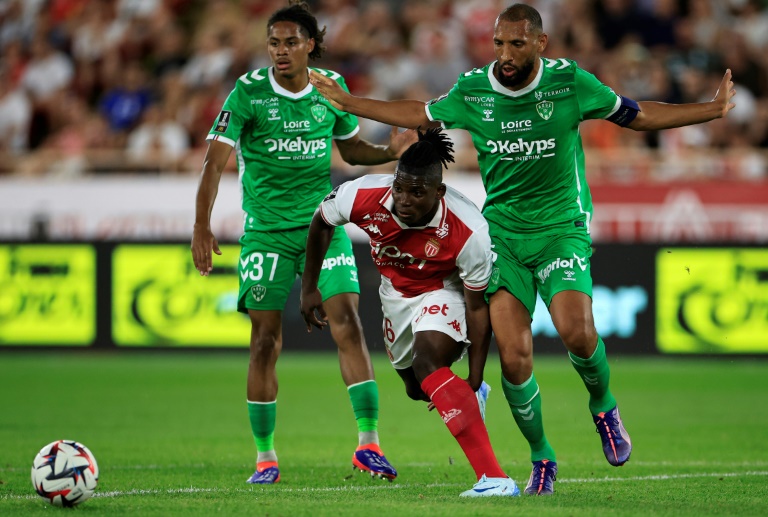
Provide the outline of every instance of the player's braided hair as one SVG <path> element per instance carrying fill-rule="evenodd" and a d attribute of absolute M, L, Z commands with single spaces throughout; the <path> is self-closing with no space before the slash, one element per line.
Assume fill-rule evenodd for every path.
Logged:
<path fill-rule="evenodd" d="M 441 175 L 443 167 L 447 167 L 448 162 L 454 162 L 453 151 L 453 143 L 440 127 L 435 128 L 429 128 L 424 132 L 417 130 L 418 136 L 418 142 L 410 146 L 401 156 L 398 163 L 397 171 L 417 176 L 437 174 Z"/>
<path fill-rule="evenodd" d="M 508 7 L 501 12 L 496 21 L 503 21 L 516 22 L 525 20 L 529 22 L 530 28 L 533 32 L 543 32 L 543 25 L 540 13 L 534 8 L 528 5 L 520 3 L 518 3 Z"/>
<path fill-rule="evenodd" d="M 321 57 L 326 48 L 322 43 L 326 32 L 325 25 L 320 31 L 316 17 L 310 13 L 308 3 L 298 0 L 289 0 L 289 6 L 281 9 L 272 14 L 267 23 L 268 31 L 276 22 L 291 22 L 297 24 L 304 35 L 309 39 L 315 39 L 315 44 L 314 49 L 309 54 L 309 58 L 313 59 L 317 59 Z"/>

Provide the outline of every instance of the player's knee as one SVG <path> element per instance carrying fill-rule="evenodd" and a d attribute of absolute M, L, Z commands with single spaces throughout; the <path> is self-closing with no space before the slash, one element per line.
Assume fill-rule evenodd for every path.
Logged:
<path fill-rule="evenodd" d="M 597 334 L 594 326 L 583 324 L 576 324 L 568 326 L 561 331 L 560 336 L 564 344 L 569 351 L 580 357 L 588 357 L 593 350 L 597 339 Z"/>
<path fill-rule="evenodd" d="M 428 355 L 420 354 L 413 357 L 412 367 L 415 375 L 419 382 L 423 382 L 428 376 L 440 368 L 440 365 L 435 364 L 433 360 Z"/>
<path fill-rule="evenodd" d="M 253 333 L 251 338 L 250 347 L 250 357 L 252 361 L 258 361 L 271 358 L 279 352 L 280 343 L 276 336 L 269 334 L 259 334 Z"/>

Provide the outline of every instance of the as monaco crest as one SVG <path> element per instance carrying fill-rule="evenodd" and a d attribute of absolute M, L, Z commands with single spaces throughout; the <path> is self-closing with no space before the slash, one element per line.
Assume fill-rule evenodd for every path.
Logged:
<path fill-rule="evenodd" d="M 428 258 L 432 258 L 438 254 L 440 247 L 440 242 L 435 239 L 430 239 L 425 246 L 425 253 Z"/>
<path fill-rule="evenodd" d="M 323 122 L 327 112 L 327 108 L 323 105 L 318 104 L 311 107 L 310 112 L 314 119 L 319 123 Z"/>

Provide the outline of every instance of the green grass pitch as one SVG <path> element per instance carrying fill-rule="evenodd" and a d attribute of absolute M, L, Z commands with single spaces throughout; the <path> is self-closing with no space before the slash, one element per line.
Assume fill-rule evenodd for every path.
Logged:
<path fill-rule="evenodd" d="M 84 515 L 242 514 L 280 516 L 313 515 L 548 515 L 768 515 L 768 361 L 757 360 L 612 357 L 612 386 L 635 447 L 630 461 L 620 469 L 607 465 L 587 409 L 587 394 L 565 356 L 537 358 L 536 369 L 543 396 L 545 426 L 558 455 L 559 473 L 555 496 L 461 500 L 457 495 L 474 483 L 473 473 L 465 457 L 436 414 L 406 397 L 399 378 L 382 355 L 373 357 L 381 394 L 380 435 L 384 452 L 400 473 L 393 484 L 353 472 L 350 459 L 358 438 L 351 408 L 334 355 L 284 353 L 277 366 L 280 380 L 276 444 L 283 479 L 277 486 L 253 487 L 244 482 L 252 472 L 255 449 L 248 426 L 245 396 L 247 352 L 217 353 L 30 353 L 17 351 L 0 354 L 0 515 L 49 515 L 71 511 L 51 507 L 35 494 L 30 482 L 31 461 L 42 446 L 56 439 L 77 439 L 94 451 L 101 473 L 97 496 L 73 510 Z M 500 388 L 498 358 L 490 356 L 485 376 L 493 388 L 488 404 L 487 423 L 494 448 L 504 469 L 524 488 L 530 469 L 528 448 L 515 425 Z M 455 369 L 465 375 L 466 362 Z"/>

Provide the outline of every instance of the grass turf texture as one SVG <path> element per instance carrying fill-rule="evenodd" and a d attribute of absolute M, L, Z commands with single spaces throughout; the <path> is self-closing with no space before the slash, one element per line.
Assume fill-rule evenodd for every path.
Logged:
<path fill-rule="evenodd" d="M 247 353 L 14 353 L 0 355 L 0 514 L 47 515 L 57 511 L 34 494 L 29 477 L 32 460 L 41 447 L 56 439 L 78 439 L 92 450 L 102 470 L 96 496 L 74 510 L 89 515 L 132 513 L 140 515 L 200 514 L 299 515 L 500 515 L 523 512 L 551 515 L 601 514 L 638 515 L 755 515 L 768 513 L 768 410 L 768 361 L 612 357 L 612 386 L 634 445 L 632 459 L 621 469 L 607 465 L 587 409 L 587 394 L 565 356 L 537 358 L 536 370 L 543 396 L 547 433 L 557 452 L 560 472 L 554 497 L 460 499 L 457 494 L 474 484 L 473 470 L 437 415 L 406 397 L 399 378 L 382 355 L 373 357 L 381 394 L 380 435 L 384 452 L 400 473 L 393 484 L 352 471 L 350 458 L 357 442 L 355 422 L 334 354 L 283 354 L 278 364 L 280 382 L 276 443 L 283 480 L 276 486 L 249 486 L 244 481 L 252 473 L 255 450 L 248 426 L 245 398 Z M 523 489 L 530 471 L 529 453 L 504 400 L 499 381 L 498 357 L 490 356 L 485 376 L 493 388 L 488 404 L 487 422 L 493 445 L 503 467 Z M 464 362 L 456 371 L 466 374 Z"/>

